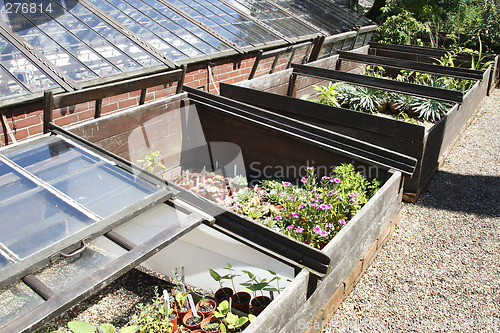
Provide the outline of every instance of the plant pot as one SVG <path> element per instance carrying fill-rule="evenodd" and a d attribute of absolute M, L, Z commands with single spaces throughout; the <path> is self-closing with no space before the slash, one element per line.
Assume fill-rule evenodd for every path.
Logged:
<path fill-rule="evenodd" d="M 204 299 L 206 300 L 202 300 L 196 304 L 196 308 L 198 312 L 202 314 L 205 318 L 207 318 L 211 317 L 216 308 L 216 302 L 212 300 L 208 299 Z"/>
<path fill-rule="evenodd" d="M 190 189 L 190 188 L 194 187 L 194 183 L 195 182 L 191 181 L 186 183 L 181 182 L 179 185 L 182 187 L 186 189 Z"/>
<path fill-rule="evenodd" d="M 251 303 L 253 311 L 253 314 L 257 316 L 259 314 L 271 303 L 271 301 L 270 297 L 266 296 L 258 296 L 253 299 L 252 299 Z"/>
<path fill-rule="evenodd" d="M 177 310 L 178 318 L 178 322 L 180 322 L 182 323 L 186 314 L 190 311 L 192 310 L 188 308 L 181 308 L 177 303 Z"/>
<path fill-rule="evenodd" d="M 175 316 L 172 320 L 170 316 L 169 318 L 169 322 L 172 323 L 173 327 L 172 325 L 172 330 L 170 331 L 175 332 L 177 329 L 178 314 L 175 312 L 172 314 Z"/>
<path fill-rule="evenodd" d="M 208 317 L 203 320 L 200 327 L 201 327 L 202 332 L 207 333 L 216 333 L 220 332 L 220 326 L 221 322 L 218 318 L 212 317 Z M 218 328 L 215 330 L 209 330 L 205 329 L 205 326 L 211 323 L 216 323 Z"/>
<path fill-rule="evenodd" d="M 190 321 L 194 318 L 192 310 L 189 310 L 184 316 L 182 321 L 184 326 L 185 326 L 191 330 L 194 330 L 200 328 L 201 322 L 202 322 L 204 318 L 202 314 L 200 313 L 198 313 L 198 318 L 199 318 L 197 322 L 193 323 Z"/>
<path fill-rule="evenodd" d="M 376 111 L 380 113 L 384 112 L 386 110 L 387 106 L 388 103 L 384 101 L 384 102 L 381 103 L 377 106 Z"/>
<path fill-rule="evenodd" d="M 216 302 L 219 303 L 225 300 L 229 300 L 234 293 L 234 292 L 231 288 L 227 287 L 224 287 L 219 289 L 215 292 L 214 297 Z"/>
<path fill-rule="evenodd" d="M 232 307 L 244 313 L 249 313 L 250 304 L 251 296 L 249 293 L 245 292 L 241 291 L 243 292 L 238 292 L 234 294 L 231 296 L 232 302 Z"/>
<path fill-rule="evenodd" d="M 191 330 L 187 328 L 183 327 L 184 328 L 178 328 L 176 332 L 175 330 L 175 333 L 186 333 L 191 332 Z"/>

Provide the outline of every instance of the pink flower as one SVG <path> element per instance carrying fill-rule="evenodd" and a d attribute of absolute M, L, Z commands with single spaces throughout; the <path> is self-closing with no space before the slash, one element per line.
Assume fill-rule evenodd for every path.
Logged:
<path fill-rule="evenodd" d="M 323 176 L 322 179 L 327 180 L 329 180 L 331 178 L 327 176 Z"/>
<path fill-rule="evenodd" d="M 340 183 L 340 179 L 336 178 L 332 178 L 330 181 L 330 182 L 335 183 Z"/>
<path fill-rule="evenodd" d="M 320 234 L 320 236 L 324 237 L 328 236 L 328 232 L 324 231 L 321 231 Z"/>
<path fill-rule="evenodd" d="M 333 208 L 332 204 L 328 204 L 327 206 L 326 204 L 326 209 L 332 209 Z"/>
<path fill-rule="evenodd" d="M 325 225 L 327 226 L 325 227 L 329 228 L 333 228 L 333 224 L 331 223 L 329 223 Z"/>
<path fill-rule="evenodd" d="M 294 218 L 299 218 L 299 214 L 295 213 L 293 213 L 292 216 Z"/>
<path fill-rule="evenodd" d="M 311 170 L 315 168 L 311 166 L 310 166 L 306 168 L 308 169 L 306 170 Z"/>
<path fill-rule="evenodd" d="M 352 198 L 352 197 L 356 197 L 357 193 L 356 195 L 356 192 L 352 193 L 347 194 Z"/>
<path fill-rule="evenodd" d="M 281 195 L 279 196 L 282 196 L 283 197 L 287 195 L 283 192 L 279 194 Z"/>
<path fill-rule="evenodd" d="M 305 207 L 306 207 L 306 205 L 302 203 L 302 204 L 299 205 L 299 209 L 301 209 Z"/>
<path fill-rule="evenodd" d="M 342 225 L 345 225 L 346 223 L 346 221 L 342 219 L 341 218 L 338 222 Z"/>
<path fill-rule="evenodd" d="M 301 180 L 301 182 L 306 183 L 307 182 L 307 178 L 303 177 Z"/>
<path fill-rule="evenodd" d="M 316 198 L 321 198 L 322 196 L 318 194 L 317 196 L 316 194 Z"/>
<path fill-rule="evenodd" d="M 309 205 L 312 207 L 318 207 L 318 203 L 313 203 Z"/>
<path fill-rule="evenodd" d="M 281 221 L 282 220 L 282 216 L 279 215 L 275 217 L 277 219 L 275 220 Z"/>
<path fill-rule="evenodd" d="M 292 197 L 290 197 L 289 200 L 292 201 L 295 199 Z"/>
<path fill-rule="evenodd" d="M 291 185 L 291 183 L 289 182 L 283 182 L 283 186 L 287 187 Z"/>
<path fill-rule="evenodd" d="M 350 198 L 349 202 L 350 201 L 351 202 L 355 202 L 356 200 L 356 198 Z"/>
<path fill-rule="evenodd" d="M 313 228 L 313 232 L 317 234 L 320 234 L 322 230 L 321 229 L 319 226 L 315 226 L 317 227 Z"/>
<path fill-rule="evenodd" d="M 287 229 L 292 230 L 294 227 L 294 225 L 289 225 L 288 224 Z"/>
<path fill-rule="evenodd" d="M 298 233 L 302 233 L 304 229 L 300 227 L 297 227 L 295 231 Z"/>
<path fill-rule="evenodd" d="M 331 196 L 335 193 L 333 192 L 329 192 L 328 195 Z"/>
<path fill-rule="evenodd" d="M 320 210 L 326 210 L 327 209 L 327 205 L 323 204 L 322 204 L 317 208 Z"/>

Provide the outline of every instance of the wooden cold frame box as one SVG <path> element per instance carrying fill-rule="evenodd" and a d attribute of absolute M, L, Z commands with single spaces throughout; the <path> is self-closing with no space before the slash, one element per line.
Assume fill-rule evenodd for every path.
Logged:
<path fill-rule="evenodd" d="M 417 167 L 412 176 L 405 175 L 404 200 L 415 202 L 421 192 L 443 161 L 456 140 L 471 120 L 487 93 L 489 87 L 492 65 L 484 72 L 464 70 L 464 77 L 475 77 L 477 83 L 462 97 L 460 92 L 414 85 L 407 90 L 417 92 L 425 87 L 430 95 L 456 100 L 454 104 L 443 118 L 427 130 L 424 126 L 375 115 L 334 107 L 300 99 L 301 96 L 314 93 L 314 85 L 326 84 L 332 80 L 322 75 L 343 76 L 359 71 L 359 61 L 339 60 L 345 54 L 353 53 L 366 56 L 370 52 L 370 45 L 349 52 L 345 52 L 301 66 L 296 65 L 291 69 L 231 85 L 221 83 L 221 95 L 237 100 L 326 129 L 368 142 L 417 159 Z M 426 70 L 452 71 L 455 76 L 460 69 L 435 66 L 419 65 L 414 61 L 408 64 L 404 60 L 398 60 L 400 68 L 408 68 L 424 66 Z M 318 76 L 312 77 L 294 75 L 296 70 L 307 72 L 318 72 Z M 388 82 L 387 86 L 398 89 L 399 82 Z M 373 80 L 368 77 L 364 78 L 359 76 L 354 80 Z M 380 59 L 376 57 L 379 62 L 388 58 Z M 380 83 L 381 78 L 374 86 Z"/>
<path fill-rule="evenodd" d="M 314 159 L 315 166 L 330 166 L 345 162 L 354 162 L 357 167 L 373 168 L 369 158 L 362 159 L 363 151 L 357 157 L 345 150 L 338 149 L 332 141 L 313 140 L 307 125 L 280 117 L 265 111 L 253 117 L 259 110 L 247 105 L 187 88 L 188 92 L 97 119 L 69 128 L 71 132 L 109 151 L 134 162 L 134 150 L 143 153 L 149 149 L 162 151 L 162 160 L 170 171 L 190 163 L 194 156 L 201 156 L 198 149 L 182 149 L 190 140 L 182 130 L 190 121 L 199 122 L 203 136 L 207 143 L 224 141 L 237 145 L 241 150 L 246 168 L 251 171 L 262 171 L 259 167 L 302 166 Z M 343 281 L 355 270 L 364 256 L 377 241 L 382 233 L 398 219 L 402 198 L 402 173 L 376 161 L 379 179 L 383 180 L 383 186 L 377 193 L 347 225 L 322 251 L 316 250 L 328 258 L 329 264 L 324 274 L 317 274 L 297 263 L 297 274 L 291 283 L 257 319 L 246 328 L 244 332 L 300 332 L 299 326 L 291 327 L 291 320 L 300 320 L 309 326 L 318 313 L 331 307 L 329 300 L 332 291 L 343 285 Z M 272 229 L 261 235 L 244 234 L 246 225 L 253 229 L 267 229 L 224 209 L 215 219 L 214 227 L 227 226 L 232 230 L 233 236 L 245 238 L 247 243 L 258 243 L 262 239 L 272 237 Z M 214 204 L 185 190 L 178 193 L 193 206 L 210 214 Z M 382 149 L 381 154 L 388 154 L 385 159 L 408 165 L 408 169 L 414 169 L 416 160 L 395 154 L 394 156 Z M 186 116 L 184 107 L 195 105 L 199 120 Z M 139 128 L 145 139 L 143 143 L 129 137 Z M 285 238 L 279 237 L 272 239 L 281 244 Z M 276 255 L 285 257 L 287 249 L 283 248 L 283 252 Z M 154 120 L 162 118 L 163 124 Z M 248 177 L 256 176 L 249 171 Z"/>

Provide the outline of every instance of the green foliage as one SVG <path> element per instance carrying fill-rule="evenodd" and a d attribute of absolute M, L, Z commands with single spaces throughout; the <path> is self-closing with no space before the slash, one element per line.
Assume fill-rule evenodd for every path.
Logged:
<path fill-rule="evenodd" d="M 249 201 L 252 197 L 256 195 L 256 193 L 251 189 L 247 187 L 245 187 L 234 194 L 234 199 L 235 199 L 237 203 L 243 204 Z"/>
<path fill-rule="evenodd" d="M 450 104 L 448 103 L 432 99 L 416 98 L 414 104 L 414 108 L 415 112 L 419 115 L 419 117 L 428 121 L 435 122 L 439 120 L 444 115 L 445 115 L 449 108 Z"/>
<path fill-rule="evenodd" d="M 339 100 L 341 100 L 343 105 L 347 105 L 351 109 L 357 111 L 372 113 L 377 113 L 382 107 L 386 102 L 387 97 L 387 93 L 382 90 L 370 87 L 367 87 L 349 84 L 343 84 L 340 89 L 340 93 Z"/>
<path fill-rule="evenodd" d="M 74 333 L 116 333 L 116 328 L 111 324 L 107 323 L 101 325 L 97 328 L 86 322 L 82 321 L 70 321 L 68 324 L 68 328 Z M 134 333 L 139 331 L 139 326 L 135 325 L 125 327 L 118 332 L 121 333 Z M 54 331 L 53 333 L 62 332 L 60 331 Z"/>
<path fill-rule="evenodd" d="M 319 92 L 317 96 L 320 98 L 318 102 L 322 104 L 331 105 L 331 106 L 340 107 L 340 103 L 338 101 L 337 96 L 339 95 L 339 91 L 337 89 L 342 83 L 337 81 L 334 85 L 331 81 L 328 86 L 314 86 L 315 89 L 319 90 Z"/>
<path fill-rule="evenodd" d="M 155 160 L 161 157 L 160 151 L 154 151 L 154 152 L 150 150 L 146 156 L 142 159 L 138 160 L 139 163 L 146 163 L 146 169 L 150 172 L 154 172 L 157 167 L 159 167 L 163 169 L 166 169 L 162 162 Z"/>
<path fill-rule="evenodd" d="M 169 313 L 166 313 L 166 306 L 157 293 L 150 305 L 140 304 L 138 306 L 139 313 L 132 317 L 131 322 L 138 326 L 137 332 L 141 333 L 164 332 L 171 332 L 173 325 L 169 320 L 169 315 L 174 311 L 171 307 Z M 122 333 L 134 333 L 132 332 L 119 332 Z"/>
<path fill-rule="evenodd" d="M 424 24 L 415 19 L 409 11 L 403 10 L 401 12 L 393 16 L 388 17 L 384 23 L 378 27 L 373 37 L 374 41 L 382 43 L 412 45 L 421 44 L 417 37 L 422 33 L 425 32 L 425 28 Z"/>

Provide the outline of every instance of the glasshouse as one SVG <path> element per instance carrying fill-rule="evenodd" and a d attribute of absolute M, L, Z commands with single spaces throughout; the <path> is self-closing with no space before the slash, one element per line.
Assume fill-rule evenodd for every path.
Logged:
<path fill-rule="evenodd" d="M 443 48 L 376 43 L 371 40 L 378 26 L 349 1 L 319 0 L 37 0 L 0 0 L 0 113 L 2 122 L 0 156 L 0 227 L 0 332 L 215 332 L 318 332 L 349 294 L 400 222 L 403 201 L 416 201 L 486 97 L 499 82 L 499 56 L 488 55 L 476 61 L 464 52 L 452 55 L 462 66 L 445 64 L 451 53 Z M 124 310 L 118 321 L 101 314 L 94 321 L 77 319 L 80 306 L 133 272 L 136 286 L 153 280 L 147 299 L 125 311 L 125 300 L 119 299 L 104 312 Z"/>

